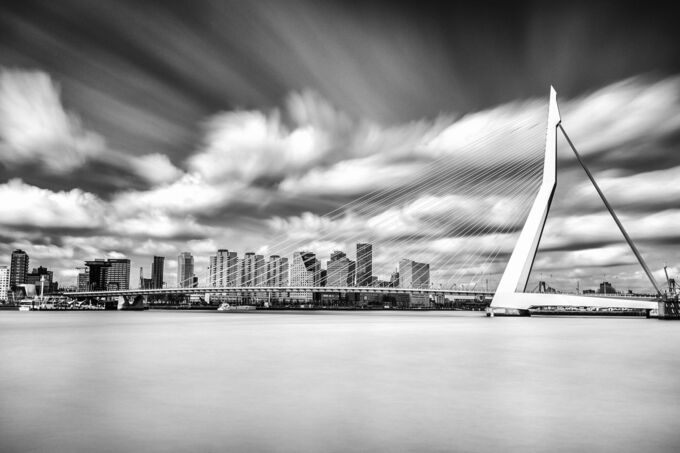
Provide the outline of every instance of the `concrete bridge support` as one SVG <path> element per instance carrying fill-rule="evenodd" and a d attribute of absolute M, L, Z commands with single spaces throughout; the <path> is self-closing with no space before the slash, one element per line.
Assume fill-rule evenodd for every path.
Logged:
<path fill-rule="evenodd" d="M 144 295 L 137 295 L 135 296 L 118 296 L 117 303 L 117 310 L 143 310 L 148 309 L 148 296 Z"/>
<path fill-rule="evenodd" d="M 558 127 L 563 131 L 555 91 L 551 86 L 545 147 L 543 178 L 542 183 L 497 289 L 486 315 L 493 316 L 530 316 L 529 308 L 541 306 L 568 306 L 575 307 L 588 306 L 655 309 L 657 302 L 650 300 L 637 300 L 630 298 L 603 298 L 599 300 L 595 298 L 567 294 L 525 293 L 530 274 L 557 184 L 556 166 L 557 150 L 557 131 Z M 641 257 L 592 177 L 565 133 L 565 136 L 614 219 L 648 275 L 654 286 L 658 288 Z"/>

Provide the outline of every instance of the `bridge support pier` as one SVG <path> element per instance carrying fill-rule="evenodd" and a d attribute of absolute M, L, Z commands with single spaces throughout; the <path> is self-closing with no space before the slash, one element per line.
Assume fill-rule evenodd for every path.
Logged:
<path fill-rule="evenodd" d="M 142 295 L 138 295 L 131 299 L 129 296 L 118 296 L 117 310 L 141 310 L 148 309 L 148 302 L 147 300 L 148 296 Z"/>
<path fill-rule="evenodd" d="M 680 301 L 677 299 L 666 299 L 658 302 L 658 319 L 667 319 L 680 320 Z"/>

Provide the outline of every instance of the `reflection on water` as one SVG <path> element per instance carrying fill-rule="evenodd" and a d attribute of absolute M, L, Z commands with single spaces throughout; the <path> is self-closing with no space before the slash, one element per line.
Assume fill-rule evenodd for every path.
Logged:
<path fill-rule="evenodd" d="M 140 312 L 0 312 L 0 450 L 17 452 L 140 451 L 569 451 L 680 451 L 679 323 L 633 318 L 486 318 L 478 313 L 431 312 L 263 313 L 235 314 L 144 311 Z"/>

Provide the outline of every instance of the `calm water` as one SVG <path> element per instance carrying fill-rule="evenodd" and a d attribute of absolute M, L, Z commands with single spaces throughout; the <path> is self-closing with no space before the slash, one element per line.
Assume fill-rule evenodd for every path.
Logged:
<path fill-rule="evenodd" d="M 680 323 L 636 318 L 486 318 L 479 314 L 418 312 L 239 314 L 209 312 L 4 312 L 0 312 L 0 450 L 15 452 L 146 451 L 281 451 L 680 451 Z"/>

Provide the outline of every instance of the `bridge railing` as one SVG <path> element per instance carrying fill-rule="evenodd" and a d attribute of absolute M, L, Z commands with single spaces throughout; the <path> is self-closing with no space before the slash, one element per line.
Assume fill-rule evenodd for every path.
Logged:
<path fill-rule="evenodd" d="M 199 294 L 242 293 L 267 292 L 318 292 L 335 293 L 339 292 L 358 293 L 385 293 L 402 294 L 406 293 L 415 294 L 441 294 L 482 296 L 493 296 L 492 292 L 472 290 L 454 290 L 426 288 L 367 287 L 312 287 L 304 286 L 296 287 L 292 286 L 278 287 L 242 287 L 198 287 L 188 288 L 184 287 L 172 288 L 137 289 L 102 291 L 81 291 L 65 292 L 64 295 L 72 297 L 108 297 L 138 295 Z"/>

